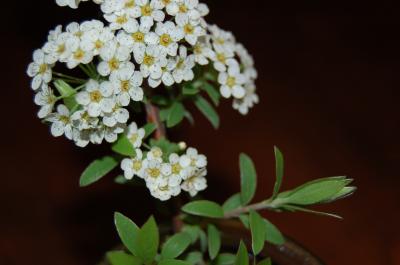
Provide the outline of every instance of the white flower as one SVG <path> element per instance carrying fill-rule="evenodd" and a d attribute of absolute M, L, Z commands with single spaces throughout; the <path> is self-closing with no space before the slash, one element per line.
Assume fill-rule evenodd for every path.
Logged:
<path fill-rule="evenodd" d="M 107 81 L 103 82 L 100 85 L 96 80 L 91 80 L 87 83 L 84 91 L 80 92 L 76 95 L 76 101 L 81 105 L 87 107 L 88 113 L 91 117 L 97 117 L 104 113 L 111 113 L 116 103 L 112 96 L 114 92 L 111 82 Z"/>
<path fill-rule="evenodd" d="M 103 61 L 99 63 L 97 69 L 99 73 L 103 76 L 107 76 L 111 73 L 120 69 L 128 64 L 130 64 L 129 59 L 130 61 L 130 52 L 128 47 L 120 45 L 116 41 L 112 41 L 107 43 L 100 51 L 100 56 Z"/>
<path fill-rule="evenodd" d="M 158 45 L 160 51 L 167 54 L 171 56 L 176 56 L 178 48 L 178 41 L 184 38 L 183 30 L 175 25 L 173 22 L 168 21 L 164 23 L 157 23 L 155 30 L 155 32 L 151 32 L 147 34 L 145 40 L 147 44 L 154 45 Z"/>
<path fill-rule="evenodd" d="M 164 201 L 168 200 L 172 197 L 179 195 L 181 191 L 181 187 L 179 186 L 171 186 L 167 184 L 164 185 L 152 186 L 149 188 L 152 195 L 154 197 L 162 201 Z"/>
<path fill-rule="evenodd" d="M 214 63 L 214 67 L 217 71 L 221 72 L 225 72 L 228 66 L 231 64 L 237 63 L 237 62 L 234 58 L 234 52 L 229 49 L 225 49 L 221 46 L 214 46 L 214 56 L 211 58 Z"/>
<path fill-rule="evenodd" d="M 121 11 L 125 6 L 126 5 L 130 6 L 130 4 L 133 4 L 134 6 L 134 0 L 129 1 L 127 0 L 104 0 L 102 4 L 101 5 L 101 11 L 105 14 L 110 14 L 114 12 Z"/>
<path fill-rule="evenodd" d="M 182 46 L 181 46 L 179 50 L 179 55 L 176 59 L 176 64 L 175 68 L 172 73 L 173 76 L 176 83 L 180 83 L 183 81 L 188 81 L 193 80 L 194 76 L 193 68 L 195 65 L 194 59 L 195 61 L 194 55 L 187 55 L 187 51 L 186 47 Z"/>
<path fill-rule="evenodd" d="M 48 36 L 48 42 L 55 41 L 62 32 L 62 25 L 59 25 L 55 27 L 54 30 L 50 30 Z"/>
<path fill-rule="evenodd" d="M 211 33 L 211 37 L 212 39 L 214 48 L 219 50 L 220 51 L 228 51 L 233 52 L 235 49 L 235 44 L 236 42 L 234 37 L 232 33 L 221 29 L 218 26 L 214 25 L 210 25 L 209 24 L 208 29 Z"/>
<path fill-rule="evenodd" d="M 207 171 L 206 169 L 202 169 L 197 171 L 191 176 L 184 181 L 181 186 L 182 190 L 189 192 L 189 193 L 192 197 L 197 195 L 198 192 L 201 191 L 205 190 L 207 187 L 207 181 L 205 177 L 207 175 Z"/>
<path fill-rule="evenodd" d="M 186 16 L 182 18 L 183 19 L 177 21 L 178 27 L 179 25 L 182 29 L 184 33 L 184 37 L 187 42 L 191 45 L 194 46 L 197 42 L 197 41 L 200 36 L 204 36 L 206 34 L 206 30 L 200 25 L 198 21 L 196 21 L 190 20 L 188 16 Z"/>
<path fill-rule="evenodd" d="M 133 17 L 138 18 L 140 17 L 140 21 L 143 26 L 147 28 L 151 28 L 153 26 L 154 22 L 154 21 L 159 22 L 163 21 L 165 17 L 164 13 L 155 2 L 156 1 L 142 0 L 136 0 L 135 2 L 136 6 L 134 7 L 130 13 Z"/>
<path fill-rule="evenodd" d="M 69 69 L 73 69 L 74 68 L 80 64 L 86 64 L 90 63 L 93 59 L 93 52 L 91 51 L 85 51 L 80 47 L 75 50 L 74 50 L 70 56 L 67 61 L 67 66 Z"/>
<path fill-rule="evenodd" d="M 246 81 L 246 77 L 240 73 L 240 68 L 238 64 L 233 64 L 228 67 L 228 72 L 223 72 L 219 73 L 218 80 L 218 81 L 221 85 L 220 90 L 221 95 L 226 98 L 233 96 L 233 97 L 238 99 L 243 98 L 245 94 L 245 90 L 243 86 Z"/>
<path fill-rule="evenodd" d="M 174 3 L 169 4 L 166 8 L 168 14 L 175 17 L 176 22 L 184 20 L 187 18 L 190 20 L 198 20 L 201 16 L 200 12 L 197 9 L 199 3 L 198 0 L 176 0 L 172 2 Z"/>
<path fill-rule="evenodd" d="M 162 67 L 166 66 L 168 62 L 166 58 L 166 55 L 160 51 L 159 47 L 154 45 L 150 45 L 146 47 L 146 50 L 143 56 L 136 56 L 136 60 L 140 65 L 140 69 L 143 75 L 143 77 L 149 77 L 152 79 L 156 80 L 161 78 L 163 72 L 162 71 Z"/>
<path fill-rule="evenodd" d="M 110 28 L 106 27 L 103 27 L 99 28 L 94 28 L 85 32 L 82 37 L 81 44 L 81 48 L 85 51 L 89 52 L 90 50 L 94 55 L 98 55 L 100 54 L 100 50 L 104 47 L 105 44 L 111 41 L 114 37 L 114 35 Z"/>
<path fill-rule="evenodd" d="M 136 19 L 131 17 L 125 10 L 121 10 L 110 14 L 105 14 L 104 16 L 107 21 L 110 22 L 109 27 L 113 30 L 123 29 L 129 31 L 134 25 L 136 21 Z"/>
<path fill-rule="evenodd" d="M 55 113 L 50 114 L 48 118 L 46 120 L 52 123 L 51 126 L 51 133 L 54 137 L 58 137 L 64 135 L 69 139 L 72 140 L 72 125 L 70 117 L 70 113 L 68 109 L 65 105 L 61 104 L 57 106 L 57 112 Z"/>
<path fill-rule="evenodd" d="M 185 171 L 181 164 L 181 157 L 178 155 L 174 153 L 172 153 L 169 157 L 169 162 L 171 166 L 171 177 L 175 183 L 170 183 L 173 185 L 180 185 L 182 179 L 186 179 L 188 177 L 186 173 L 188 172 L 186 171 Z"/>
<path fill-rule="evenodd" d="M 127 133 L 127 137 L 132 144 L 135 148 L 139 148 L 142 144 L 142 141 L 145 135 L 145 130 L 142 128 L 138 129 L 137 123 L 133 122 L 129 125 Z"/>
<path fill-rule="evenodd" d="M 45 85 L 46 86 L 42 86 L 42 88 L 35 96 L 34 101 L 36 105 L 41 106 L 41 107 L 38 113 L 38 117 L 40 118 L 44 118 L 48 116 L 52 111 L 57 99 L 56 98 L 54 94 L 52 89 L 49 86 Z"/>
<path fill-rule="evenodd" d="M 36 50 L 33 54 L 33 62 L 28 66 L 27 73 L 29 76 L 33 78 L 31 84 L 32 89 L 36 90 L 40 88 L 40 87 L 47 86 L 47 84 L 51 81 L 52 77 L 52 70 L 51 68 L 52 66 L 48 64 L 47 58 L 43 50 L 38 49 L 40 50 Z"/>
<path fill-rule="evenodd" d="M 107 126 L 108 127 L 113 127 L 117 125 L 118 124 L 126 124 L 129 118 L 129 111 L 118 104 L 116 104 L 113 109 L 112 112 L 103 114 L 103 118 L 102 120 L 103 124 Z"/>
<path fill-rule="evenodd" d="M 144 172 L 146 168 L 146 165 L 147 161 L 143 159 L 143 155 L 141 150 L 140 149 L 136 149 L 136 154 L 135 158 L 127 158 L 122 160 L 121 164 L 121 168 L 124 172 L 124 174 L 125 178 L 129 180 L 133 178 L 135 175 L 141 178 L 144 178 Z"/>
<path fill-rule="evenodd" d="M 118 102 L 120 104 L 123 106 L 128 106 L 131 99 L 134 101 L 142 101 L 144 95 L 143 90 L 140 86 L 142 85 L 143 78 L 141 72 L 137 71 L 134 71 L 134 64 L 128 64 L 127 66 L 117 71 L 113 72 L 110 76 L 110 80 L 114 87 Z"/>
<path fill-rule="evenodd" d="M 161 83 L 161 82 L 166 86 L 168 87 L 173 85 L 175 82 L 174 78 L 173 77 L 172 72 L 176 67 L 177 64 L 175 60 L 171 58 L 172 59 L 169 59 L 167 64 L 165 67 L 161 68 L 162 72 L 162 74 L 161 78 L 156 80 L 154 79 L 148 79 L 148 83 L 150 87 L 154 88 L 158 87 Z"/>
<path fill-rule="evenodd" d="M 203 155 L 198 153 L 198 150 L 194 148 L 190 147 L 189 147 L 186 152 L 186 154 L 181 156 L 180 162 L 181 166 L 185 168 L 190 166 L 191 167 L 199 168 L 203 168 L 207 166 L 207 158 Z"/>
<path fill-rule="evenodd" d="M 87 110 L 78 110 L 71 115 L 71 120 L 74 127 L 75 128 L 76 128 L 80 131 L 84 130 L 93 129 L 97 127 L 99 123 L 99 119 L 95 117 L 93 117 L 89 115 Z"/>
<path fill-rule="evenodd" d="M 200 38 L 198 42 L 196 44 L 193 49 L 193 52 L 195 56 L 195 62 L 201 65 L 206 65 L 210 62 L 209 61 L 208 59 L 213 58 L 215 58 L 215 54 L 213 50 L 212 51 L 211 46 L 208 40 L 205 37 L 201 38 Z"/>
<path fill-rule="evenodd" d="M 50 40 L 44 45 L 43 49 L 44 51 L 47 55 L 49 63 L 54 63 L 58 61 L 62 62 L 66 62 L 67 60 L 70 56 L 72 52 L 70 47 L 73 45 L 68 44 L 72 41 L 75 41 L 75 37 L 71 35 L 72 34 L 65 32 L 63 32 L 56 36 L 49 37 Z"/>
<path fill-rule="evenodd" d="M 254 83 L 246 83 L 245 86 L 246 93 L 244 97 L 241 99 L 235 99 L 233 102 L 233 108 L 239 111 L 242 115 L 246 115 L 248 113 L 249 109 L 259 102 L 259 98 L 257 94 L 255 92 L 256 88 Z"/>
<path fill-rule="evenodd" d="M 78 8 L 78 6 L 80 2 L 80 0 L 56 0 L 57 5 L 62 6 L 62 7 L 65 6 L 69 6 L 70 8 L 74 8 L 74 9 Z"/>
<path fill-rule="evenodd" d="M 163 153 L 161 149 L 158 147 L 152 147 L 150 151 L 147 154 L 147 159 L 150 160 L 155 160 L 157 161 L 162 162 L 162 157 Z"/>

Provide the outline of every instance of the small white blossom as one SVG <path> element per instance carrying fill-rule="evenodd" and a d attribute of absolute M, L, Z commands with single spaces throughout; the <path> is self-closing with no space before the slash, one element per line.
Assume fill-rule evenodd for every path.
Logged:
<path fill-rule="evenodd" d="M 209 59 L 214 58 L 215 58 L 215 54 L 211 47 L 211 46 L 208 39 L 204 37 L 202 39 L 201 37 L 194 47 L 193 50 L 195 57 L 195 62 L 201 65 L 206 65 L 209 63 Z"/>
<path fill-rule="evenodd" d="M 123 106 L 128 106 L 131 99 L 134 101 L 142 101 L 144 94 L 143 90 L 140 86 L 142 85 L 143 79 L 141 72 L 133 70 L 135 69 L 133 64 L 128 64 L 127 66 L 117 71 L 113 72 L 110 76 L 110 80 L 114 87 L 118 102 L 120 104 Z"/>
<path fill-rule="evenodd" d="M 196 21 L 197 19 L 198 21 L 201 16 L 201 15 L 197 8 L 199 4 L 198 0 L 175 0 L 170 4 L 166 7 L 167 13 L 172 16 L 176 16 L 175 17 L 176 22 L 185 20 L 187 19 Z"/>
<path fill-rule="evenodd" d="M 233 108 L 239 111 L 242 115 L 246 115 L 248 113 L 249 109 L 259 102 L 259 98 L 257 94 L 255 92 L 256 88 L 254 83 L 247 83 L 246 85 L 245 83 L 245 88 L 246 92 L 244 97 L 240 99 L 234 99 L 233 104 Z"/>
<path fill-rule="evenodd" d="M 70 112 L 66 106 L 62 104 L 61 104 L 57 106 L 57 112 L 55 113 L 50 114 L 48 118 L 46 120 L 52 123 L 51 126 L 51 133 L 54 137 L 58 137 L 64 135 L 69 139 L 72 140 L 72 125 L 70 117 Z"/>
<path fill-rule="evenodd" d="M 132 144 L 135 148 L 139 148 L 142 144 L 142 141 L 145 135 L 145 130 L 142 128 L 138 129 L 137 123 L 133 122 L 128 127 L 127 137 Z"/>
<path fill-rule="evenodd" d="M 118 124 L 126 124 L 129 118 L 129 111 L 118 104 L 116 104 L 113 109 L 110 113 L 104 113 L 103 116 L 102 122 L 108 127 L 114 127 Z"/>
<path fill-rule="evenodd" d="M 104 47 L 104 45 L 114 39 L 114 35 L 110 28 L 106 27 L 100 27 L 98 28 L 93 28 L 85 32 L 82 37 L 81 43 L 81 47 L 84 51 L 93 53 L 93 55 L 98 55 L 100 54 L 100 50 Z"/>
<path fill-rule="evenodd" d="M 36 90 L 40 88 L 40 87 L 47 86 L 47 84 L 51 81 L 52 77 L 52 66 L 48 64 L 47 58 L 45 53 L 41 49 L 37 50 L 33 53 L 33 62 L 28 66 L 27 73 L 29 76 L 33 78 L 31 84 L 32 89 Z"/>
<path fill-rule="evenodd" d="M 57 99 L 56 98 L 54 94 L 52 89 L 48 86 L 46 85 L 47 86 L 42 86 L 42 88 L 35 96 L 34 101 L 36 105 L 41 106 L 41 107 L 38 113 L 38 117 L 40 118 L 44 118 L 48 116 L 52 111 Z"/>
<path fill-rule="evenodd" d="M 185 39 L 190 45 L 194 46 L 197 42 L 198 38 L 205 35 L 206 34 L 206 30 L 200 25 L 198 21 L 196 21 L 190 20 L 188 16 L 187 16 L 182 19 L 177 21 L 178 26 L 180 26 L 184 34 Z"/>
<path fill-rule="evenodd" d="M 218 80 L 218 81 L 221 85 L 220 90 L 221 95 L 226 98 L 233 96 L 233 97 L 238 99 L 243 98 L 245 94 L 245 90 L 243 86 L 246 81 L 246 77 L 242 74 L 240 72 L 240 68 L 238 64 L 233 64 L 228 67 L 228 72 L 223 72 L 219 73 Z"/>
<path fill-rule="evenodd" d="M 179 50 L 179 56 L 176 57 L 176 65 L 172 73 L 173 76 L 176 83 L 180 83 L 183 81 L 188 81 L 193 80 L 194 76 L 193 68 L 195 65 L 195 58 L 193 54 L 189 55 L 188 56 L 186 47 L 182 46 L 181 46 Z"/>
<path fill-rule="evenodd" d="M 171 56 L 176 56 L 178 48 L 178 42 L 184 37 L 183 30 L 175 25 L 173 22 L 168 21 L 164 23 L 157 23 L 155 30 L 155 32 L 151 32 L 146 35 L 145 41 L 150 45 L 157 45 L 161 52 L 165 53 Z"/>
<path fill-rule="evenodd" d="M 163 153 L 161 149 L 158 147 L 152 147 L 150 151 L 148 152 L 147 157 L 148 160 L 155 160 L 161 162 L 162 162 L 162 157 Z"/>
<path fill-rule="evenodd" d="M 103 76 L 108 76 L 113 72 L 118 70 L 126 66 L 126 64 L 130 64 L 129 59 L 130 61 L 130 52 L 128 47 L 120 45 L 116 41 L 112 41 L 107 43 L 100 51 L 100 56 L 102 60 L 98 65 L 97 69 L 99 73 Z"/>
<path fill-rule="evenodd" d="M 78 110 L 71 115 L 71 120 L 74 127 L 75 128 L 76 128 L 80 131 L 86 130 L 93 129 L 97 127 L 99 123 L 99 119 L 97 117 L 93 117 L 89 115 L 87 110 Z"/>
<path fill-rule="evenodd" d="M 158 46 L 153 45 L 149 45 L 148 47 L 147 45 L 146 51 L 143 56 L 137 56 L 136 60 L 140 65 L 140 69 L 143 75 L 143 77 L 148 77 L 152 79 L 157 80 L 161 78 L 163 73 L 162 68 L 166 66 L 168 62 L 168 61 L 165 54 L 161 52 L 161 51 Z"/>
<path fill-rule="evenodd" d="M 154 22 L 154 21 L 159 22 L 163 21 L 165 17 L 165 14 L 161 9 L 155 2 L 156 1 L 144 0 L 136 0 L 135 2 L 135 6 L 132 10 L 131 15 L 136 18 L 140 18 L 140 24 L 147 28 L 151 28 L 153 26 Z"/>
<path fill-rule="evenodd" d="M 76 101 L 81 105 L 87 107 L 88 113 L 91 117 L 97 117 L 104 113 L 111 113 L 116 103 L 112 96 L 114 92 L 111 82 L 107 81 L 103 82 L 100 84 L 94 80 L 90 80 L 87 84 L 84 91 L 79 92 L 76 96 Z"/>
<path fill-rule="evenodd" d="M 199 192 L 205 190 L 207 187 L 207 181 L 205 177 L 207 175 L 207 171 L 206 169 L 202 169 L 197 171 L 191 176 L 184 181 L 181 186 L 182 190 L 189 192 L 189 193 L 192 197 L 197 195 L 198 193 Z"/>
<path fill-rule="evenodd" d="M 121 168 L 124 172 L 124 174 L 125 178 L 129 180 L 136 176 L 141 177 L 139 178 L 144 178 L 144 172 L 146 168 L 146 165 L 147 161 L 143 159 L 143 155 L 141 150 L 140 149 L 136 149 L 136 156 L 133 158 L 127 158 L 122 160 L 121 164 Z"/>

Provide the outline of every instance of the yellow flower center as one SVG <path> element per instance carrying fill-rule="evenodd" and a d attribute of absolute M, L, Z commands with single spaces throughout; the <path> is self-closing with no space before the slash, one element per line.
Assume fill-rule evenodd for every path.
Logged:
<path fill-rule="evenodd" d="M 83 32 L 82 31 L 78 31 L 74 34 L 76 37 L 80 37 L 79 38 L 83 36 Z"/>
<path fill-rule="evenodd" d="M 202 53 L 202 49 L 201 45 L 198 44 L 194 46 L 194 53 L 197 54 L 201 54 Z"/>
<path fill-rule="evenodd" d="M 136 142 L 138 138 L 138 134 L 136 133 L 134 133 L 134 135 L 133 133 L 129 139 L 132 143 L 135 143 Z"/>
<path fill-rule="evenodd" d="M 97 103 L 101 101 L 102 100 L 102 96 L 100 92 L 101 91 L 96 90 L 91 92 L 90 93 L 90 98 L 92 102 L 96 102 Z"/>
<path fill-rule="evenodd" d="M 111 59 L 108 63 L 111 70 L 117 70 L 119 67 L 119 62 L 116 58 L 112 58 L 114 59 Z"/>
<path fill-rule="evenodd" d="M 150 66 L 154 64 L 154 57 L 151 56 L 146 54 L 144 57 L 143 62 L 145 65 Z"/>
<path fill-rule="evenodd" d="M 123 16 L 118 16 L 116 20 L 116 23 L 121 24 L 121 25 L 127 23 L 128 19 L 126 16 L 127 15 L 121 15 Z"/>
<path fill-rule="evenodd" d="M 179 6 L 179 12 L 182 13 L 186 13 L 188 10 L 189 9 L 185 6 L 187 5 L 181 4 Z"/>
<path fill-rule="evenodd" d="M 231 87 L 231 89 L 234 85 L 235 87 L 236 82 L 236 78 L 231 76 L 230 75 L 227 79 L 227 86 Z"/>
<path fill-rule="evenodd" d="M 178 163 L 174 164 L 172 166 L 172 173 L 175 174 L 179 174 L 182 169 L 181 165 Z"/>
<path fill-rule="evenodd" d="M 150 5 L 148 4 L 146 5 L 141 7 L 141 11 L 143 16 L 151 16 L 153 10 L 152 9 Z"/>
<path fill-rule="evenodd" d="M 226 59 L 225 54 L 221 53 L 217 53 L 217 60 L 223 63 L 227 62 L 226 61 Z"/>
<path fill-rule="evenodd" d="M 184 27 L 184 32 L 187 34 L 193 34 L 194 30 L 194 27 L 190 24 L 186 24 Z"/>
<path fill-rule="evenodd" d="M 77 60 L 82 60 L 85 54 L 83 50 L 82 49 L 78 49 L 78 50 L 74 52 L 74 59 Z"/>
<path fill-rule="evenodd" d="M 130 87 L 130 81 L 128 80 L 123 80 L 125 81 L 121 81 L 121 90 L 124 92 L 128 92 Z"/>
<path fill-rule="evenodd" d="M 180 69 L 183 68 L 184 64 L 184 60 L 181 58 L 180 58 L 176 66 L 176 68 Z"/>
<path fill-rule="evenodd" d="M 165 5 L 167 5 L 171 3 L 171 0 L 162 0 L 162 3 Z"/>
<path fill-rule="evenodd" d="M 135 171 L 139 171 L 142 167 L 142 161 L 140 160 L 135 160 L 133 163 L 132 167 Z"/>
<path fill-rule="evenodd" d="M 171 35 L 165 34 L 164 34 L 160 36 L 160 44 L 166 47 L 172 42 L 172 40 L 170 36 Z"/>
<path fill-rule="evenodd" d="M 144 34 L 141 32 L 138 32 L 134 33 L 131 35 L 134 41 L 137 42 L 144 42 Z"/>
<path fill-rule="evenodd" d="M 159 191 L 168 191 L 169 190 L 169 186 L 167 185 L 163 187 L 158 188 L 161 190 Z"/>
<path fill-rule="evenodd" d="M 130 0 L 125 3 L 125 8 L 133 8 L 135 5 L 135 0 Z"/>
<path fill-rule="evenodd" d="M 94 43 L 96 49 L 101 49 L 103 47 L 104 43 L 102 41 L 98 40 Z"/>
<path fill-rule="evenodd" d="M 215 40 L 217 44 L 223 45 L 225 42 L 226 41 L 222 38 L 218 38 Z"/>
<path fill-rule="evenodd" d="M 58 46 L 57 49 L 57 53 L 60 54 L 64 53 L 66 49 L 66 48 L 65 44 L 62 44 Z"/>
<path fill-rule="evenodd" d="M 148 171 L 148 175 L 153 178 L 155 178 L 159 177 L 160 173 L 161 173 L 159 169 L 157 168 L 148 168 L 147 171 Z"/>
<path fill-rule="evenodd" d="M 162 155 L 162 150 L 158 148 L 154 149 L 152 151 L 154 157 L 161 157 Z"/>
<path fill-rule="evenodd" d="M 48 67 L 47 64 L 41 64 L 39 67 L 39 74 L 43 74 L 47 71 Z"/>
<path fill-rule="evenodd" d="M 60 115 L 59 120 L 63 123 L 65 124 L 69 123 L 69 117 L 67 116 L 63 116 L 65 115 L 61 116 Z"/>

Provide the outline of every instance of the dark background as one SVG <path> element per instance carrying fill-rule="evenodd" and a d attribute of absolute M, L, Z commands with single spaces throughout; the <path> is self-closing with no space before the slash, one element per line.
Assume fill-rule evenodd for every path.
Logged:
<path fill-rule="evenodd" d="M 175 138 L 185 140 L 208 156 L 210 188 L 205 195 L 220 201 L 239 189 L 237 158 L 241 151 L 247 152 L 255 160 L 260 178 L 258 198 L 262 199 L 271 192 L 273 181 L 273 146 L 278 145 L 286 156 L 286 171 L 284 187 L 288 189 L 313 178 L 345 174 L 354 178 L 359 189 L 353 197 L 318 209 L 336 212 L 345 217 L 343 221 L 297 213 L 267 214 L 284 232 L 303 244 L 329 264 L 400 264 L 400 198 L 398 173 L 400 133 L 398 102 L 400 97 L 399 56 L 400 9 L 391 1 L 346 1 L 333 3 L 318 0 L 272 1 L 249 0 L 245 1 L 220 0 L 208 1 L 212 12 L 208 20 L 234 32 L 238 39 L 246 45 L 255 58 L 259 73 L 258 86 L 261 102 L 248 116 L 242 117 L 230 108 L 230 102 L 225 102 L 219 109 L 222 119 L 221 129 L 215 132 L 201 115 L 196 114 L 196 127 L 185 126 L 175 133 Z M 0 264 L 61 264 L 93 264 L 100 259 L 103 252 L 113 247 L 118 241 L 113 225 L 112 212 L 118 209 L 139 221 L 153 211 L 152 201 L 147 192 L 129 187 L 121 187 L 113 183 L 110 177 L 89 188 L 83 189 L 78 188 L 78 177 L 88 163 L 105 152 L 102 148 L 79 149 L 65 139 L 53 139 L 48 132 L 48 128 L 35 117 L 37 109 L 32 102 L 33 95 L 25 72 L 32 50 L 42 45 L 49 29 L 58 24 L 73 20 L 81 21 L 83 16 L 90 18 L 96 14 L 97 6 L 85 3 L 79 11 L 58 8 L 51 0 L 7 2 L 2 3 L 1 56 L 1 165 L 2 179 L 0 187 Z"/>

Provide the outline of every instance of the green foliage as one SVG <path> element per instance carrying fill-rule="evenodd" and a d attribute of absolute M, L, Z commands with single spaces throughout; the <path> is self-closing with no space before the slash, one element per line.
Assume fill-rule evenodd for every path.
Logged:
<path fill-rule="evenodd" d="M 118 164 L 118 163 L 113 157 L 107 156 L 100 159 L 96 160 L 89 165 L 82 174 L 80 178 L 80 186 L 83 187 L 89 186 L 91 184 L 97 181 L 114 169 Z"/>
<path fill-rule="evenodd" d="M 162 260 L 163 259 L 172 259 L 177 257 L 181 255 L 188 247 L 191 243 L 191 238 L 187 233 L 183 232 L 182 232 L 172 236 L 172 237 L 167 240 L 163 246 L 161 253 Z"/>
<path fill-rule="evenodd" d="M 220 97 L 221 97 L 220 94 L 216 88 L 207 82 L 205 82 L 202 87 L 202 88 L 208 95 L 211 99 L 215 106 L 217 106 L 219 105 Z"/>
<path fill-rule="evenodd" d="M 275 163 L 276 179 L 274 187 L 273 194 L 272 198 L 276 198 L 278 194 L 282 183 L 284 172 L 284 160 L 283 155 L 277 147 L 275 145 L 274 149 L 275 159 Z"/>
<path fill-rule="evenodd" d="M 265 240 L 266 228 L 264 220 L 258 213 L 254 211 L 250 211 L 249 220 L 250 228 L 252 239 L 252 247 L 254 255 L 258 255 L 261 251 L 263 249 Z"/>
<path fill-rule="evenodd" d="M 188 253 L 188 254 L 185 260 L 191 264 L 202 264 L 203 260 L 203 254 L 199 251 L 195 251 Z"/>
<path fill-rule="evenodd" d="M 157 128 L 156 124 L 152 123 L 148 123 L 142 128 L 145 130 L 145 134 L 144 138 L 146 138 L 150 136 L 156 129 Z"/>
<path fill-rule="evenodd" d="M 239 193 L 233 195 L 225 201 L 223 205 L 222 205 L 224 212 L 232 211 L 232 210 L 236 209 L 241 206 L 242 202 L 241 201 L 241 194 Z"/>
<path fill-rule="evenodd" d="M 78 104 L 77 103 L 75 99 L 75 96 L 76 92 L 68 83 L 63 80 L 59 79 L 58 78 L 55 82 L 54 80 L 54 85 L 57 90 L 60 94 L 63 99 L 65 106 L 70 110 L 72 110 L 76 108 Z"/>
<path fill-rule="evenodd" d="M 246 247 L 242 240 L 241 240 L 239 247 L 237 254 L 236 253 L 235 265 L 249 265 L 249 261 L 248 252 Z"/>
<path fill-rule="evenodd" d="M 201 96 L 197 96 L 194 102 L 196 106 L 200 111 L 211 123 L 216 130 L 219 127 L 220 121 L 219 117 L 217 113 L 210 103 L 203 97 Z"/>
<path fill-rule="evenodd" d="M 331 200 L 332 198 L 336 198 L 338 193 L 343 196 L 342 190 L 353 180 L 346 179 L 346 177 L 332 177 L 328 178 L 323 178 L 308 182 L 293 190 L 285 194 L 285 195 L 282 199 L 286 204 L 303 205 L 311 205 L 320 203 Z"/>
<path fill-rule="evenodd" d="M 205 200 L 197 200 L 199 201 L 195 201 L 188 203 L 182 207 L 182 211 L 183 211 L 190 214 L 200 216 L 214 218 L 222 218 L 224 217 L 224 213 L 222 207 L 218 204 L 214 202 Z"/>
<path fill-rule="evenodd" d="M 257 177 L 255 168 L 253 163 L 250 157 L 243 153 L 240 156 L 239 162 L 240 166 L 241 186 L 241 201 L 243 205 L 245 205 L 249 203 L 253 198 L 255 194 L 257 182 Z"/>
<path fill-rule="evenodd" d="M 258 265 L 272 265 L 272 262 L 270 258 L 266 258 L 268 259 L 265 259 L 259 262 Z"/>
<path fill-rule="evenodd" d="M 277 245 L 281 245 L 285 242 L 285 238 L 284 237 L 277 227 L 268 220 L 266 219 L 264 219 L 265 227 L 265 240 L 273 244 Z"/>
<path fill-rule="evenodd" d="M 125 134 L 122 134 L 114 144 L 113 144 L 111 149 L 116 153 L 126 156 L 133 157 L 137 156 L 133 145 L 130 141 Z"/>
<path fill-rule="evenodd" d="M 137 248 L 137 256 L 142 260 L 144 264 L 151 264 L 156 256 L 159 244 L 159 236 L 158 227 L 155 221 L 154 217 L 150 217 L 147 222 L 143 225 L 137 234 L 137 239 L 135 247 Z"/>
<path fill-rule="evenodd" d="M 208 226 L 208 233 L 207 231 L 208 237 L 208 250 L 211 261 L 212 259 L 213 261 L 218 254 L 220 250 L 221 246 L 221 236 L 219 231 L 214 225 L 210 224 Z"/>
<path fill-rule="evenodd" d="M 192 265 L 192 264 L 186 261 L 173 259 L 165 259 L 167 260 L 162 260 L 157 264 L 160 265 Z"/>
<path fill-rule="evenodd" d="M 178 102 L 175 102 L 172 106 L 168 114 L 167 123 L 167 127 L 170 128 L 175 126 L 181 122 L 184 119 L 185 115 L 185 108 L 182 103 Z"/>
<path fill-rule="evenodd" d="M 136 257 L 126 253 L 122 251 L 111 251 L 106 254 L 106 255 L 108 262 L 112 265 L 140 265 L 142 264 L 140 260 Z"/>
<path fill-rule="evenodd" d="M 127 217 L 123 215 L 120 213 L 116 212 L 114 215 L 114 220 L 117 231 L 119 236 L 121 240 L 125 246 L 130 252 L 136 256 L 138 256 L 137 238 L 139 231 L 139 229 L 135 223 Z"/>
<path fill-rule="evenodd" d="M 228 253 L 220 253 L 212 263 L 212 265 L 233 265 L 235 263 L 236 257 L 235 255 Z"/>
<path fill-rule="evenodd" d="M 185 95 L 191 96 L 194 95 L 198 94 L 200 91 L 197 86 L 196 86 L 192 84 L 185 84 L 182 89 L 182 94 Z"/>
<path fill-rule="evenodd" d="M 176 153 L 180 151 L 180 148 L 178 144 L 170 142 L 170 141 L 164 138 L 162 138 L 157 140 L 153 139 L 150 139 L 150 146 L 153 147 L 158 147 L 162 150 L 164 158 L 167 159 L 171 153 Z"/>

